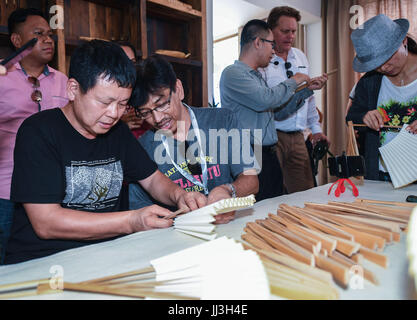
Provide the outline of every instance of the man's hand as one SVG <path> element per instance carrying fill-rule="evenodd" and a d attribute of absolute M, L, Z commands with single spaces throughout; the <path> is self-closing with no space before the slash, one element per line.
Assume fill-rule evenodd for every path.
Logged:
<path fill-rule="evenodd" d="M 207 205 L 207 200 L 206 196 L 198 192 L 187 192 L 182 189 L 178 188 L 178 193 L 176 196 L 177 202 L 177 207 L 180 209 L 185 209 L 187 213 L 189 211 L 193 211 L 199 208 L 203 207 Z"/>
<path fill-rule="evenodd" d="M 374 110 L 367 112 L 363 119 L 364 124 L 368 126 L 370 128 L 376 131 L 380 131 L 380 129 L 384 126 L 384 122 L 383 117 L 379 112 L 378 110 Z"/>
<path fill-rule="evenodd" d="M 163 219 L 163 217 L 170 215 L 172 212 L 167 209 L 161 207 L 156 205 L 150 206 L 135 210 L 132 210 L 129 219 L 129 224 L 133 232 L 143 231 L 152 229 L 163 228 L 167 228 L 171 226 L 174 220 L 170 219 Z"/>
<path fill-rule="evenodd" d="M 312 78 L 310 79 L 308 87 L 311 90 L 319 90 L 323 88 L 323 87 L 326 83 L 328 79 L 328 78 L 327 74 L 323 74 L 323 75 L 318 77 Z"/>
<path fill-rule="evenodd" d="M 0 75 L 6 75 L 7 73 L 7 69 L 2 65 L 0 65 Z"/>
<path fill-rule="evenodd" d="M 293 79 L 296 81 L 297 85 L 298 86 L 303 83 L 305 82 L 309 83 L 310 81 L 310 77 L 307 75 L 303 73 L 297 73 L 290 78 Z"/>
<path fill-rule="evenodd" d="M 322 133 L 315 133 L 317 134 L 313 134 L 312 137 L 311 142 L 313 146 L 314 147 L 317 143 L 318 142 L 322 140 L 326 141 L 329 146 L 330 146 L 331 143 L 327 136 Z"/>
<path fill-rule="evenodd" d="M 230 188 L 228 186 L 224 185 L 220 185 L 211 190 L 211 191 L 208 196 L 208 204 L 211 204 L 221 200 L 230 198 L 232 197 Z M 225 224 L 229 222 L 234 219 L 235 213 L 235 211 L 231 211 L 233 212 L 229 212 L 222 214 L 216 215 L 215 217 L 216 221 L 213 223 L 218 224 Z"/>
<path fill-rule="evenodd" d="M 417 134 L 417 120 L 413 122 L 407 127 L 407 129 L 408 131 L 414 134 Z"/>
<path fill-rule="evenodd" d="M 129 108 L 127 112 L 121 117 L 121 120 L 125 122 L 128 126 L 130 130 L 137 129 L 141 127 L 143 123 L 144 120 L 136 116 L 135 112 L 133 108 Z"/>

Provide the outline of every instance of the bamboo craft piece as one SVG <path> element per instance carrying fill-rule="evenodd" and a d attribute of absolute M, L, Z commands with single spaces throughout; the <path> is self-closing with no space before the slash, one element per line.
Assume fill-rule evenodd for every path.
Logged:
<path fill-rule="evenodd" d="M 313 280 L 312 285 L 319 279 L 329 285 L 325 278 L 314 274 L 311 270 L 320 270 L 331 276 L 336 283 L 343 287 L 348 287 L 352 270 L 360 269 L 362 277 L 374 285 L 378 285 L 378 280 L 373 273 L 362 265 L 364 259 L 384 268 L 389 266 L 388 257 L 381 253 L 387 245 L 400 241 L 401 232 L 406 230 L 412 208 L 407 203 L 361 199 L 356 199 L 354 203 L 332 202 L 326 204 L 306 203 L 304 208 L 281 204 L 276 214 L 269 213 L 267 218 L 248 223 L 241 238 L 255 248 L 262 259 L 267 259 L 266 268 L 268 275 L 272 274 L 270 279 L 271 291 L 288 298 L 304 299 L 320 299 L 331 296 L 332 288 L 318 285 L 314 290 L 303 296 L 299 282 L 302 277 L 298 273 L 294 280 L 297 286 L 293 287 L 291 282 L 286 282 L 275 273 L 268 270 L 273 264 L 277 264 L 279 269 L 284 265 Z M 294 264 L 283 264 L 282 257 Z M 329 296 L 325 296 L 321 290 L 329 290 Z M 278 288 L 274 288 L 274 283 L 279 283 Z"/>
<path fill-rule="evenodd" d="M 223 299 L 227 300 L 234 299 L 254 300 L 261 299 L 269 299 L 270 291 L 266 273 L 259 256 L 254 251 L 245 249 L 241 244 L 224 237 L 176 252 L 160 258 L 150 261 L 151 267 L 76 283 L 64 282 L 63 291 L 70 291 L 94 293 L 140 298 L 150 297 L 161 299 L 185 299 L 189 300 L 202 299 Z M 11 298 L 39 294 L 63 292 L 61 291 L 51 291 L 48 278 L 43 280 L 19 283 L 0 286 L 0 298 Z M 31 290 L 21 290 L 27 287 Z"/>
<path fill-rule="evenodd" d="M 350 121 L 348 123 L 347 136 L 346 155 L 349 156 L 359 156 L 359 151 L 356 139 L 353 123 L 354 122 Z M 352 177 L 353 181 L 356 185 L 363 185 L 364 183 L 364 179 L 363 175 L 358 177 Z"/>

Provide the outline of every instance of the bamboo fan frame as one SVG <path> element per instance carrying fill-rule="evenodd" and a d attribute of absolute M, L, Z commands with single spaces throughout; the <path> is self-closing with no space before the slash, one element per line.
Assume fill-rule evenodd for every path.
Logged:
<path fill-rule="evenodd" d="M 379 283 L 374 273 L 363 267 L 363 261 L 367 260 L 383 268 L 388 268 L 389 264 L 388 257 L 382 253 L 386 245 L 401 241 L 401 232 L 406 231 L 412 208 L 409 203 L 363 199 L 356 199 L 354 203 L 336 202 L 330 202 L 326 204 L 306 203 L 304 208 L 282 204 L 278 207 L 277 214 L 269 213 L 267 218 L 248 223 L 244 229 L 243 240 L 265 260 L 265 266 L 270 277 L 271 292 L 290 299 L 337 299 L 339 294 L 334 292 L 333 281 L 343 288 L 349 287 L 351 267 L 361 267 L 364 279 L 375 285 Z M 292 272 L 292 281 L 287 281 L 286 268 L 290 268 Z M 275 270 L 284 270 L 282 277 L 279 273 L 269 270 L 273 268 L 275 264 Z"/>
<path fill-rule="evenodd" d="M 347 132 L 347 136 L 346 155 L 349 156 L 359 156 L 359 151 L 355 135 L 354 126 L 352 121 L 349 121 L 348 124 Z M 353 181 L 354 184 L 359 185 L 363 185 L 364 183 L 364 178 L 365 177 L 362 176 L 358 177 L 352 177 Z"/>

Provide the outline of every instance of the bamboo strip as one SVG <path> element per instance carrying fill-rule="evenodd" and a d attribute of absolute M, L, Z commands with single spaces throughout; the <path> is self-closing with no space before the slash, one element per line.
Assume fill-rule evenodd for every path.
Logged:
<path fill-rule="evenodd" d="M 281 207 L 285 210 L 291 214 L 296 216 L 302 221 L 308 225 L 309 225 L 313 226 L 322 231 L 328 234 L 334 235 L 351 241 L 353 240 L 353 236 L 321 220 L 314 217 L 308 216 L 306 214 L 302 213 L 299 212 L 299 208 L 292 208 L 287 205 L 281 203 L 280 207 Z"/>
<path fill-rule="evenodd" d="M 250 243 L 257 248 L 269 251 L 276 250 L 266 242 L 263 239 L 256 235 L 253 231 L 248 228 L 244 228 L 244 231 L 248 234 L 243 234 L 241 237 L 243 240 L 249 243 Z"/>
<path fill-rule="evenodd" d="M 267 261 L 263 261 L 265 267 L 272 291 L 275 293 L 290 299 L 335 299 L 339 297 L 337 289 L 330 284 L 309 277 L 298 272 L 295 272 L 289 268 L 283 267 L 275 268 L 277 266 Z"/>
<path fill-rule="evenodd" d="M 135 290 L 130 289 L 118 288 L 112 288 L 107 286 L 95 284 L 78 283 L 74 283 L 64 282 L 64 290 L 71 291 L 75 291 L 84 292 L 105 294 L 130 297 L 141 298 L 149 297 L 165 299 L 179 299 L 196 300 L 196 297 L 189 297 L 168 293 L 150 291 L 142 290 L 135 289 Z"/>
<path fill-rule="evenodd" d="M 329 235 L 332 239 L 333 238 L 337 240 L 337 243 L 336 250 L 350 257 L 351 256 L 355 253 L 357 253 L 361 247 L 361 245 L 353 241 L 351 241 L 341 238 L 335 236 Z"/>
<path fill-rule="evenodd" d="M 254 223 L 248 223 L 247 226 L 250 229 L 263 239 L 270 245 L 276 249 L 284 254 L 289 256 L 299 261 L 311 266 L 314 266 L 314 262 L 311 258 L 307 257 L 299 252 L 293 250 L 284 245 L 276 239 L 272 237 L 266 232 L 262 230 L 263 228 L 258 225 Z"/>
<path fill-rule="evenodd" d="M 337 204 L 342 207 L 357 208 L 368 211 L 376 213 L 383 213 L 389 215 L 393 215 L 399 218 L 405 219 L 409 219 L 412 210 L 411 209 L 413 208 L 403 207 L 390 207 L 383 205 L 376 205 L 363 203 L 359 203 L 355 202 L 355 203 L 333 202 L 329 202 L 329 204 L 333 205 L 337 205 Z"/>
<path fill-rule="evenodd" d="M 372 234 L 363 232 L 357 229 L 354 225 L 347 223 L 347 221 L 339 218 L 332 214 L 324 213 L 319 211 L 307 208 L 303 210 L 317 217 L 321 217 L 329 222 L 337 224 L 338 228 L 349 233 L 353 235 L 356 242 L 360 243 L 360 244 L 373 250 L 375 250 L 378 248 L 382 250 L 385 246 L 385 238 Z"/>
<path fill-rule="evenodd" d="M 332 219 L 336 221 L 340 221 L 340 222 L 345 224 L 346 225 L 364 232 L 367 232 L 374 235 L 384 238 L 387 242 L 387 243 L 391 243 L 393 240 L 393 232 L 389 231 L 388 231 L 384 228 L 371 227 L 365 224 L 349 220 L 350 219 L 345 219 L 343 215 L 342 216 L 336 215 L 332 215 Z"/>
<path fill-rule="evenodd" d="M 359 222 L 363 224 L 364 224 L 375 227 L 384 228 L 392 232 L 401 232 L 400 224 L 393 222 L 383 220 L 368 218 L 363 217 L 359 216 L 354 216 L 347 214 L 333 214 L 333 217 L 341 217 L 346 220 L 349 220 Z"/>
<path fill-rule="evenodd" d="M 254 239 L 247 235 L 242 235 L 242 239 L 249 243 L 251 245 L 244 244 L 245 247 L 254 251 L 258 253 L 260 256 L 270 260 L 276 263 L 281 264 L 298 271 L 306 274 L 319 280 L 330 284 L 332 281 L 332 275 L 328 272 L 305 264 L 293 258 L 283 254 L 278 251 L 274 249 L 271 250 L 267 249 L 262 249 L 252 242 Z"/>
<path fill-rule="evenodd" d="M 350 257 L 354 262 L 356 262 L 358 264 L 363 264 L 363 262 L 364 258 L 362 254 L 358 253 L 355 254 Z"/>
<path fill-rule="evenodd" d="M 294 229 L 296 228 L 291 229 L 287 226 L 289 225 L 293 225 L 294 224 L 276 215 L 274 215 L 270 213 L 267 220 L 272 222 L 283 226 L 290 230 L 295 234 L 300 237 L 304 239 L 313 245 L 317 247 L 320 252 L 321 248 L 321 241 L 318 240 L 310 236 L 305 232 Z"/>
<path fill-rule="evenodd" d="M 294 224 L 290 224 L 286 226 L 290 229 L 299 230 L 300 232 L 304 232 L 313 238 L 321 242 L 322 246 L 322 251 L 323 249 L 325 250 L 330 254 L 335 250 L 337 245 L 337 241 L 331 238 L 324 234 L 311 229 L 308 229 L 304 227 L 295 225 Z"/>
<path fill-rule="evenodd" d="M 310 260 L 311 265 L 314 266 L 314 256 L 312 252 L 310 252 L 299 245 L 295 243 L 281 235 L 271 231 L 264 227 L 259 223 L 262 222 L 258 220 L 256 223 L 265 232 L 276 239 L 284 245 L 296 252 L 300 253 L 301 254 Z"/>
<path fill-rule="evenodd" d="M 382 204 L 387 205 L 398 206 L 414 208 L 416 205 L 412 203 L 405 202 L 387 201 L 376 200 L 370 199 L 359 198 L 355 199 L 355 202 L 364 203 Z"/>
<path fill-rule="evenodd" d="M 363 246 L 372 250 L 377 250 L 375 249 L 383 250 L 385 247 L 385 239 L 368 233 L 365 233 L 359 230 L 346 226 L 340 226 L 341 229 L 354 235 L 355 241 Z"/>
<path fill-rule="evenodd" d="M 319 268 L 323 269 L 332 273 L 334 280 L 344 287 L 348 285 L 349 278 L 348 280 L 348 269 L 344 266 L 337 262 L 329 258 L 322 255 L 319 255 L 316 260 L 316 264 Z"/>
<path fill-rule="evenodd" d="M 354 211 L 362 214 L 369 214 L 367 215 L 376 214 L 383 217 L 382 218 L 404 223 L 408 222 L 410 213 L 405 212 L 403 209 L 398 209 L 386 208 L 386 209 L 381 206 L 373 206 L 357 204 L 358 205 L 346 204 L 339 204 L 338 207 L 343 211 L 350 212 Z"/>
<path fill-rule="evenodd" d="M 136 270 L 123 273 L 115 275 L 108 276 L 96 279 L 89 280 L 82 283 L 86 284 L 94 284 L 113 280 L 118 279 L 124 278 L 132 276 L 141 275 L 155 272 L 155 270 L 151 267 L 147 267 L 145 268 Z"/>
<path fill-rule="evenodd" d="M 271 284 L 271 293 L 288 299 L 301 300 L 331 300 L 339 299 L 339 294 L 335 288 L 330 287 L 329 286 L 330 290 L 324 290 L 320 288 L 318 289 L 314 287 L 307 287 L 303 284 L 295 283 L 281 279 L 268 275 L 269 280 Z"/>
<path fill-rule="evenodd" d="M 351 268 L 354 266 L 358 266 L 362 268 L 363 272 L 363 277 L 367 280 L 376 285 L 380 285 L 377 279 L 373 273 L 362 266 L 358 264 L 354 261 L 348 258 L 337 252 L 335 252 L 335 254 L 330 258 L 333 259 L 341 264 L 345 265 L 346 267 Z"/>
<path fill-rule="evenodd" d="M 44 283 L 49 283 L 50 279 L 44 278 L 46 279 L 33 280 L 20 282 L 2 285 L 0 285 L 0 293 L 3 291 L 17 290 L 27 288 L 36 288 L 39 284 Z"/>
<path fill-rule="evenodd" d="M 359 252 L 363 255 L 364 258 L 370 261 L 383 267 L 383 268 L 387 268 L 388 266 L 388 257 L 384 255 L 363 247 L 361 247 Z"/>
<path fill-rule="evenodd" d="M 328 205 L 309 203 L 305 203 L 306 207 L 318 210 L 325 210 L 332 213 L 346 214 L 350 214 L 361 215 L 369 217 L 397 222 L 406 223 L 403 219 L 401 219 L 390 217 L 385 216 L 378 213 L 371 212 L 364 210 L 345 207 L 341 207 L 332 205 Z"/>
<path fill-rule="evenodd" d="M 307 250 L 311 253 L 315 255 L 320 251 L 320 248 L 318 248 L 313 244 L 298 236 L 292 232 L 283 228 L 279 226 L 275 223 L 270 221 L 271 220 L 262 220 L 264 221 L 260 221 L 260 224 L 271 231 L 280 235 L 286 238 L 291 241 Z"/>

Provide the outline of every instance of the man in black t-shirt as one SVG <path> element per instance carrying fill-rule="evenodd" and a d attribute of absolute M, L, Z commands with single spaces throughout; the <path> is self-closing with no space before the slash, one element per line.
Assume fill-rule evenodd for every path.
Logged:
<path fill-rule="evenodd" d="M 152 228 L 165 228 L 172 225 L 172 220 L 164 219 L 171 211 L 155 205 L 136 210 L 120 211 L 120 192 L 123 180 L 136 181 L 155 198 L 168 205 L 194 210 L 207 204 L 207 200 L 200 192 L 187 193 L 162 174 L 130 132 L 126 124 L 119 121 L 126 108 L 136 77 L 135 67 L 118 45 L 103 41 L 93 40 L 77 49 L 71 58 L 67 91 L 70 102 L 64 108 L 43 111 L 26 119 L 18 131 L 14 154 L 14 169 L 12 181 L 11 198 L 17 205 L 6 255 L 6 265 L 52 254 L 64 250 Z"/>

